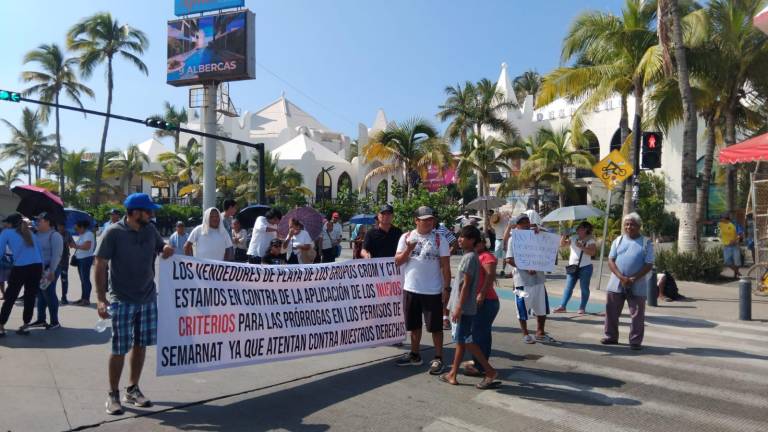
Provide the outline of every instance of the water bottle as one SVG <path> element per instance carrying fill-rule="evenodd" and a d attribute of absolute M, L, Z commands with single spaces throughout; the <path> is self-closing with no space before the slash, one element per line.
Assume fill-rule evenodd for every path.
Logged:
<path fill-rule="evenodd" d="M 99 318 L 94 327 L 94 330 L 99 333 L 104 332 L 107 328 L 111 328 L 112 322 L 111 324 L 111 319 L 113 307 L 112 303 L 107 307 L 108 318 L 104 319 L 105 318 Z"/>

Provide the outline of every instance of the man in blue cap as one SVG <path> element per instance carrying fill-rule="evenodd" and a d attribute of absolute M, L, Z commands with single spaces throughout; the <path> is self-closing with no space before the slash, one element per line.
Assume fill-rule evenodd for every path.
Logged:
<path fill-rule="evenodd" d="M 147 346 L 155 345 L 157 337 L 157 312 L 155 278 L 155 260 L 158 253 L 167 258 L 173 254 L 173 248 L 166 244 L 150 220 L 160 205 L 153 203 L 150 197 L 143 193 L 133 193 L 125 199 L 126 216 L 111 226 L 104 234 L 96 252 L 96 267 L 95 274 L 97 297 L 97 312 L 102 319 L 112 317 L 112 351 L 109 361 L 109 396 L 106 402 L 106 413 L 114 415 L 123 413 L 118 387 L 126 354 L 131 350 L 129 380 L 125 395 L 122 401 L 140 407 L 148 407 L 152 404 L 142 393 L 138 385 L 144 363 Z M 106 293 L 109 280 L 109 301 Z"/>

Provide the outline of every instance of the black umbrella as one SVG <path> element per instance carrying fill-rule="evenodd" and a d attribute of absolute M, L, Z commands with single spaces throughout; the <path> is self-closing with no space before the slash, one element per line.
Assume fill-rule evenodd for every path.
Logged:
<path fill-rule="evenodd" d="M 240 222 L 243 229 L 250 230 L 254 225 L 256 220 L 259 216 L 263 216 L 272 208 L 267 205 L 255 204 L 257 205 L 251 205 L 240 210 L 236 217 Z"/>
<path fill-rule="evenodd" d="M 59 224 L 65 223 L 66 219 L 63 204 L 61 198 L 44 188 L 28 185 L 23 185 L 12 188 L 12 192 L 19 196 L 21 199 L 17 207 L 17 211 L 30 219 L 35 217 L 41 213 L 46 212 L 50 215 L 52 220 Z"/>

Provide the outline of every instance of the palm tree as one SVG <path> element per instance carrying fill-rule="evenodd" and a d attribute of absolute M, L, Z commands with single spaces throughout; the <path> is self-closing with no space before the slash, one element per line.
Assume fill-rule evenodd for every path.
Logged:
<path fill-rule="evenodd" d="M 65 151 L 63 155 L 62 162 L 63 172 L 52 171 L 65 181 L 66 190 L 72 195 L 76 194 L 79 188 L 83 189 L 90 188 L 93 184 L 93 180 L 95 176 L 96 167 L 94 161 L 85 159 L 86 152 L 84 149 L 79 151 Z"/>
<path fill-rule="evenodd" d="M 31 161 L 34 171 L 36 180 L 40 180 L 42 176 L 42 169 L 49 171 L 52 166 L 59 160 L 56 155 L 57 151 L 56 147 L 52 145 L 38 145 L 32 155 Z M 49 140 L 54 139 L 54 135 L 49 135 Z M 54 188 L 54 192 L 58 190 L 58 185 Z"/>
<path fill-rule="evenodd" d="M 595 162 L 589 151 L 580 149 L 579 145 L 574 140 L 574 136 L 567 128 L 554 131 L 545 127 L 539 131 L 543 143 L 537 152 L 530 157 L 523 168 L 524 176 L 536 173 L 549 180 L 551 188 L 558 193 L 560 207 L 565 206 L 565 197 L 574 190 L 574 186 L 567 173 L 567 168 L 590 169 Z"/>
<path fill-rule="evenodd" d="M 269 152 L 265 152 L 264 164 L 265 180 L 265 190 L 267 197 L 276 202 L 295 193 L 298 193 L 306 197 L 312 196 L 314 192 L 304 186 L 304 180 L 302 174 L 289 167 L 278 167 L 279 158 L 274 156 Z M 258 198 L 258 157 L 255 153 L 250 163 L 255 169 L 247 174 L 236 188 L 235 192 L 238 199 L 247 202 L 255 202 Z"/>
<path fill-rule="evenodd" d="M 11 141 L 8 143 L 0 144 L 2 151 L 0 151 L 0 157 L 5 158 L 11 157 L 23 160 L 25 165 L 29 184 L 33 184 L 32 179 L 32 168 L 33 162 L 41 147 L 46 145 L 52 137 L 44 134 L 41 127 L 41 121 L 39 112 L 25 107 L 22 112 L 21 128 L 18 128 L 3 118 L 2 121 L 11 131 Z"/>
<path fill-rule="evenodd" d="M 149 164 L 149 157 L 141 151 L 137 145 L 130 145 L 125 152 L 120 152 L 113 158 L 109 161 L 106 167 L 108 175 L 115 175 L 119 177 L 122 188 L 127 196 L 130 192 L 133 178 L 141 175 L 144 171 L 145 165 Z"/>
<path fill-rule="evenodd" d="M 465 152 L 462 152 L 458 162 L 456 171 L 459 182 L 459 187 L 464 188 L 470 180 L 473 174 L 479 175 L 483 189 L 481 195 L 490 195 L 490 173 L 499 172 L 505 172 L 509 173 L 513 170 L 507 162 L 520 156 L 520 148 L 508 141 L 503 141 L 497 138 L 490 136 L 483 139 L 476 139 L 471 136 L 472 142 L 478 142 L 479 144 Z"/>
<path fill-rule="evenodd" d="M 153 119 L 157 119 L 165 121 L 177 126 L 187 122 L 188 120 L 187 112 L 183 107 L 178 109 L 167 101 L 164 104 L 164 112 L 162 115 L 158 114 L 150 117 Z M 174 150 L 177 154 L 179 151 L 179 136 L 180 132 L 176 130 L 155 129 L 154 135 L 159 138 L 168 137 L 173 137 L 174 141 Z"/>
<path fill-rule="evenodd" d="M 538 213 L 540 210 L 540 201 L 539 190 L 542 184 L 547 183 L 549 178 L 546 172 L 539 172 L 530 169 L 522 170 L 515 175 L 511 175 L 498 187 L 497 196 L 506 196 L 523 187 L 529 187 L 532 191 L 532 196 L 534 200 L 534 208 Z M 518 139 L 513 141 L 509 153 L 509 159 L 528 160 L 534 155 L 539 153 L 541 148 L 545 142 L 541 133 L 536 133 L 522 140 Z"/>
<path fill-rule="evenodd" d="M 195 142 L 188 148 L 184 148 L 178 153 L 167 152 L 159 155 L 158 159 L 161 163 L 170 164 L 176 168 L 180 180 L 192 184 L 197 184 L 199 179 L 202 174 L 203 162 L 203 154 L 200 148 L 200 145 Z"/>
<path fill-rule="evenodd" d="M 177 169 L 173 164 L 164 164 L 161 171 L 145 171 L 141 173 L 141 176 L 151 181 L 154 187 L 165 187 L 169 188 L 169 195 L 176 198 L 178 186 L 180 179 Z"/>
<path fill-rule="evenodd" d="M 144 74 L 148 75 L 147 67 L 138 56 L 143 54 L 149 45 L 146 35 L 141 31 L 126 24 L 120 25 L 118 21 L 112 18 L 111 14 L 102 12 L 81 20 L 70 29 L 67 36 L 67 44 L 70 49 L 80 54 L 79 64 L 83 77 L 90 77 L 97 65 L 106 63 L 107 93 L 107 114 L 111 113 L 114 84 L 113 62 L 116 55 L 131 63 Z M 96 174 L 96 182 L 94 200 L 95 204 L 99 204 L 105 158 L 105 150 L 110 117 L 105 117 Z"/>
<path fill-rule="evenodd" d="M 22 81 L 35 84 L 24 90 L 24 95 L 38 94 L 42 102 L 55 103 L 55 127 L 56 155 L 59 165 L 59 171 L 63 170 L 61 165 L 63 162 L 60 131 L 59 101 L 62 91 L 79 106 L 83 107 L 80 99 L 83 94 L 93 98 L 94 93 L 90 88 L 80 83 L 75 72 L 75 66 L 78 60 L 74 58 L 66 58 L 57 44 L 42 44 L 38 48 L 27 53 L 24 57 L 24 63 L 36 63 L 39 67 L 40 71 L 22 71 Z M 40 110 L 41 120 L 48 121 L 49 110 L 48 106 L 43 105 Z M 64 181 L 62 176 L 59 180 L 59 194 L 64 194 Z"/>
<path fill-rule="evenodd" d="M 404 181 L 404 189 L 407 196 L 411 187 L 414 176 L 424 173 L 431 164 L 440 167 L 447 166 L 451 161 L 451 155 L 448 145 L 439 137 L 436 129 L 427 121 L 417 118 L 413 118 L 404 122 L 390 124 L 385 130 L 378 132 L 368 144 L 363 147 L 362 154 L 366 162 L 381 161 L 383 165 L 371 170 L 363 180 L 359 190 L 364 190 L 369 180 L 375 176 L 398 174 Z"/>
<path fill-rule="evenodd" d="M 26 172 L 25 168 L 23 163 L 17 163 L 6 170 L 0 169 L 0 184 L 6 187 L 10 188 L 12 184 L 18 181 L 21 181 L 21 178 Z"/>
<path fill-rule="evenodd" d="M 541 87 L 542 81 L 541 75 L 535 70 L 529 70 L 514 78 L 513 83 L 514 90 L 518 101 L 524 100 L 529 95 L 533 96 L 533 103 L 535 107 L 537 95 Z"/>
<path fill-rule="evenodd" d="M 573 66 L 559 68 L 544 77 L 537 103 L 538 107 L 545 106 L 561 96 L 582 101 L 573 118 L 571 129 L 578 140 L 583 126 L 583 116 L 617 93 L 621 100 L 621 115 L 619 124 L 622 142 L 626 141 L 629 135 L 627 101 L 630 94 L 634 97 L 636 123 L 642 121 L 644 92 L 647 86 L 663 74 L 663 62 L 654 25 L 657 6 L 654 0 L 626 0 L 620 16 L 599 12 L 588 12 L 581 15 L 574 21 L 564 41 L 561 58 L 563 62 L 576 60 Z M 631 182 L 627 182 L 624 205 L 624 214 L 631 210 Z M 636 149 L 633 142 L 629 154 L 630 163 L 634 166 Z"/>

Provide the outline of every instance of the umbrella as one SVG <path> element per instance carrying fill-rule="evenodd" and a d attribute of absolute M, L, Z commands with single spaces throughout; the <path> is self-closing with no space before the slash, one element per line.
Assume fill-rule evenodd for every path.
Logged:
<path fill-rule="evenodd" d="M 733 145 L 721 150 L 718 157 L 720 164 L 731 164 L 752 162 L 761 161 L 768 161 L 768 134 L 764 134 Z"/>
<path fill-rule="evenodd" d="M 577 205 L 575 206 L 562 207 L 552 211 L 547 216 L 542 219 L 542 222 L 551 222 L 568 221 L 585 219 L 589 217 L 597 217 L 604 216 L 605 213 L 601 210 L 588 205 Z"/>
<path fill-rule="evenodd" d="M 359 214 L 352 217 L 348 222 L 352 224 L 374 225 L 375 220 L 375 214 Z"/>
<path fill-rule="evenodd" d="M 313 240 L 319 237 L 323 228 L 323 224 L 324 216 L 313 208 L 308 206 L 306 207 L 298 207 L 288 212 L 281 220 L 278 226 L 278 235 L 284 238 L 288 235 L 290 219 L 296 219 L 300 221 L 304 224 L 305 229 Z"/>
<path fill-rule="evenodd" d="M 78 209 L 70 208 L 64 208 L 65 220 L 65 227 L 70 233 L 74 233 L 74 228 L 78 221 L 87 221 L 89 224 L 89 226 L 93 226 L 95 222 L 92 216 L 88 213 L 84 211 Z"/>
<path fill-rule="evenodd" d="M 485 210 L 494 209 L 506 204 L 507 200 L 494 196 L 480 196 L 469 203 L 464 207 L 477 210 Z"/>
<path fill-rule="evenodd" d="M 497 213 L 498 213 L 507 217 L 510 218 L 517 216 L 527 210 L 524 200 L 520 199 L 515 199 L 514 203 L 508 203 L 498 208 Z"/>
<path fill-rule="evenodd" d="M 236 217 L 241 223 L 242 228 L 249 230 L 254 226 L 255 222 L 258 217 L 263 216 L 272 208 L 267 205 L 255 204 L 257 205 L 251 205 L 244 208 L 239 211 Z"/>
<path fill-rule="evenodd" d="M 47 189 L 30 185 L 23 185 L 12 188 L 12 192 L 20 197 L 20 201 L 17 207 L 17 211 L 28 218 L 33 218 L 43 212 L 47 212 L 57 224 L 64 223 L 66 218 L 64 213 L 63 202 L 60 197 L 47 190 Z"/>

